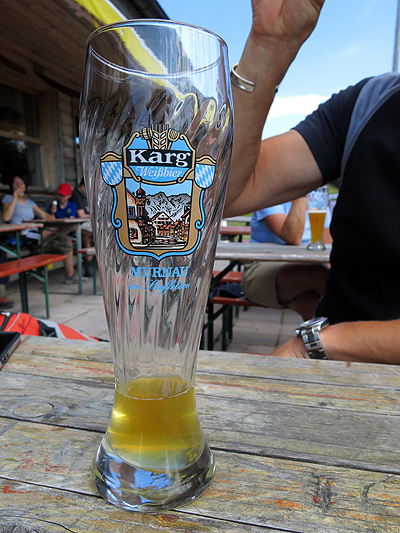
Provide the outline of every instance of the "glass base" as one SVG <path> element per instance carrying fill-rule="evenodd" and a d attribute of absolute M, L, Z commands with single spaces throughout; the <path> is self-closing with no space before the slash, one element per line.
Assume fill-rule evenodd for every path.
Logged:
<path fill-rule="evenodd" d="M 173 508 L 188 503 L 201 495 L 211 482 L 215 471 L 215 460 L 207 444 L 205 444 L 202 454 L 197 461 L 182 470 L 158 471 L 150 471 L 125 462 L 117 455 L 108 442 L 107 436 L 105 436 L 99 448 L 93 464 L 92 474 L 94 483 L 101 496 L 112 504 L 127 510 L 142 512 L 156 512 Z"/>
<path fill-rule="evenodd" d="M 310 242 L 307 246 L 307 249 L 313 251 L 322 251 L 326 249 L 325 244 L 322 242 L 313 242 L 315 243 Z"/>

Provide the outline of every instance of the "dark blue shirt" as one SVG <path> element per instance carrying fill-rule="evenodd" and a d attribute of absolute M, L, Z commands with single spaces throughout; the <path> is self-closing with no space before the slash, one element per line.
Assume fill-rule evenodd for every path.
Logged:
<path fill-rule="evenodd" d="M 59 204 L 58 202 L 57 206 L 57 210 L 55 214 L 54 213 L 55 218 L 60 219 L 73 217 L 76 218 L 77 206 L 73 202 L 69 201 L 68 202 L 65 208 L 62 208 Z M 51 205 L 48 210 L 49 214 L 51 211 Z"/>

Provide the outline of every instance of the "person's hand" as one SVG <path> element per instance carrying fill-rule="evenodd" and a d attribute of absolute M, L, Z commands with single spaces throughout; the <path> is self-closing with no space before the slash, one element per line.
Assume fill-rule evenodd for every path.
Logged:
<path fill-rule="evenodd" d="M 325 0 L 252 0 L 253 18 L 252 29 L 251 34 L 253 39 L 264 39 L 264 38 L 281 40 L 294 44 L 297 48 L 309 37 L 317 23 L 320 12 Z"/>
<path fill-rule="evenodd" d="M 14 199 L 18 199 L 19 197 L 23 197 L 24 195 L 24 191 L 22 187 L 21 187 L 13 190 L 13 195 Z"/>
<path fill-rule="evenodd" d="M 309 356 L 306 350 L 304 343 L 300 337 L 296 336 L 277 347 L 273 352 L 272 351 L 269 355 L 275 356 L 296 358 L 300 358 L 309 359 Z"/>
<path fill-rule="evenodd" d="M 52 215 L 56 215 L 55 214 L 57 210 L 57 204 L 52 204 L 50 208 L 50 212 Z"/>

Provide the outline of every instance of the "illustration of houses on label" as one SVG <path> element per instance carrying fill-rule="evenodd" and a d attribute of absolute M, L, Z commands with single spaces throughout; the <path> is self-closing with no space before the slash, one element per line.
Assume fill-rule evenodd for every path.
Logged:
<path fill-rule="evenodd" d="M 113 207 L 111 217 L 115 230 L 118 244 L 125 253 L 136 255 L 147 255 L 160 260 L 168 256 L 191 254 L 198 246 L 205 221 L 203 205 L 204 191 L 213 183 L 215 168 L 215 160 L 208 156 L 196 159 L 196 154 L 185 135 L 164 125 L 153 125 L 133 134 L 120 155 L 110 152 L 105 153 L 101 158 L 101 167 L 103 179 L 113 190 Z"/>

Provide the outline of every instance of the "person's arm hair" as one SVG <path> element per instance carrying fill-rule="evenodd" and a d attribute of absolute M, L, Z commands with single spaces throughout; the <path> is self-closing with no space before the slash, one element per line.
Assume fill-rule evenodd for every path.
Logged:
<path fill-rule="evenodd" d="M 232 85 L 235 114 L 235 128 L 232 161 L 225 207 L 225 216 L 233 216 L 250 212 L 302 196 L 308 191 L 320 185 L 322 181 L 321 173 L 308 147 L 300 134 L 293 130 L 282 135 L 260 142 L 265 121 L 274 98 L 275 87 L 279 85 L 301 46 L 311 33 L 316 25 L 324 0 L 253 0 L 253 21 L 252 28 L 239 64 L 236 69 L 238 74 L 255 83 L 255 91 L 250 93 Z"/>
<path fill-rule="evenodd" d="M 327 327 L 319 333 L 321 344 L 329 360 L 373 363 L 400 364 L 400 319 L 389 321 L 374 321 L 344 322 Z M 284 343 L 273 351 L 270 355 L 286 357 L 303 358 L 309 358 L 303 340 L 297 336 Z"/>

